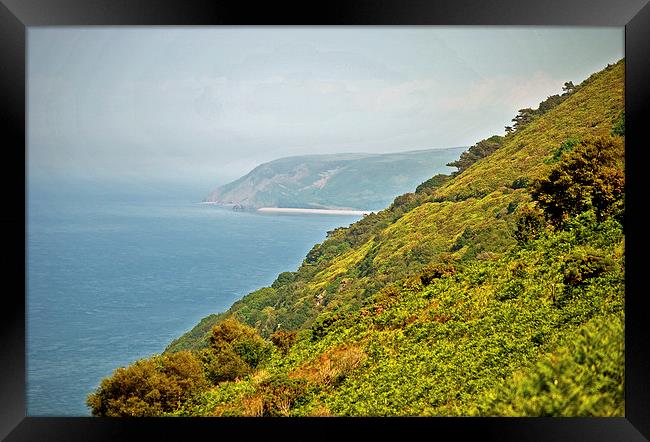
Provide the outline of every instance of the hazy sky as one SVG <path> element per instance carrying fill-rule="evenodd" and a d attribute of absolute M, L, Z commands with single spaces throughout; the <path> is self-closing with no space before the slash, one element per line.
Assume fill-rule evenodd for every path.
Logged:
<path fill-rule="evenodd" d="M 402 27 L 166 27 L 28 28 L 28 173 L 30 178 L 63 176 L 97 178 L 138 177 L 176 181 L 191 180 L 219 183 L 245 173 L 259 163 L 284 156 L 309 153 L 354 152 L 383 152 L 469 145 L 492 134 L 502 134 L 520 107 L 534 107 L 549 95 L 561 92 L 564 81 L 577 83 L 624 56 L 624 28 L 494 27 Z"/>

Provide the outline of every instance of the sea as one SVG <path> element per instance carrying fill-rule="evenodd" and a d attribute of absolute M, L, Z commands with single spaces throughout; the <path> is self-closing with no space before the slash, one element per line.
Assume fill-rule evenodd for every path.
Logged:
<path fill-rule="evenodd" d="M 194 185 L 68 182 L 62 183 L 28 184 L 26 266 L 27 416 L 89 416 L 86 397 L 117 368 L 162 352 L 171 341 L 190 329 L 207 315 L 227 310 L 233 303 L 255 289 L 270 285 L 281 271 L 295 271 L 313 245 L 324 240 L 327 231 L 353 223 L 362 216 L 282 213 L 237 212 L 229 209 L 200 203 L 206 192 Z"/>

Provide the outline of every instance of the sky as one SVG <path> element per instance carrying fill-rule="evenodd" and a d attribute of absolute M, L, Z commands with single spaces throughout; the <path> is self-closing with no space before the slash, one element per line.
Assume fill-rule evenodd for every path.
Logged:
<path fill-rule="evenodd" d="M 474 27 L 400 26 L 384 27 L 28 27 L 27 95 L 28 109 L 28 180 L 43 179 L 149 180 L 204 183 L 210 187 L 237 178 L 263 162 L 290 155 L 348 152 L 390 152 L 471 145 L 484 138 L 502 133 L 520 108 L 535 107 L 549 95 L 560 93 L 565 80 L 577 83 L 624 56 L 624 27 Z"/>

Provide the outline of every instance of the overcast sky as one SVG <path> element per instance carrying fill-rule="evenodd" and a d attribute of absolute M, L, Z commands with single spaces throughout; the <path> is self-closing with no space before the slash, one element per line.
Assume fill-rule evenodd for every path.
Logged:
<path fill-rule="evenodd" d="M 220 183 L 244 174 L 261 162 L 295 154 L 345 152 L 385 152 L 470 145 L 493 134 L 502 134 L 520 107 L 534 107 L 549 95 L 559 93 L 565 80 L 576 83 L 624 56 L 624 28 L 494 27 L 406 27 L 182 27 L 28 28 L 28 173 L 30 178 L 60 176 L 98 178 L 139 177 L 174 181 L 193 180 Z"/>

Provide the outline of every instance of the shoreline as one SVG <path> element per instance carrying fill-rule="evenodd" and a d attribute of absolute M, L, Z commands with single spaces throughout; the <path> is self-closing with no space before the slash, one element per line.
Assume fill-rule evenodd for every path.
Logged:
<path fill-rule="evenodd" d="M 242 208 L 241 211 L 253 211 L 261 213 L 278 214 L 308 214 L 331 215 L 338 215 L 353 216 L 366 215 L 376 212 L 374 211 L 366 210 L 344 209 L 326 209 L 304 208 L 265 207 L 258 208 L 254 208 Z M 214 202 L 203 201 L 198 204 L 207 205 L 214 205 L 225 208 L 230 208 L 236 211 L 238 210 L 236 205 L 231 205 Z"/>
<path fill-rule="evenodd" d="M 339 215 L 366 215 L 374 212 L 371 211 L 366 211 L 347 209 L 319 209 L 297 208 L 289 208 L 264 207 L 256 209 L 258 212 L 265 213 L 284 213 L 307 214 Z"/>

